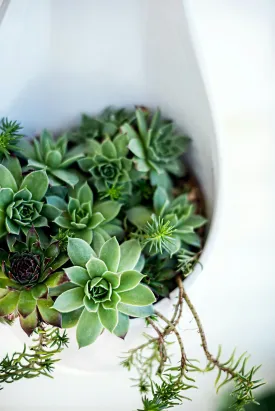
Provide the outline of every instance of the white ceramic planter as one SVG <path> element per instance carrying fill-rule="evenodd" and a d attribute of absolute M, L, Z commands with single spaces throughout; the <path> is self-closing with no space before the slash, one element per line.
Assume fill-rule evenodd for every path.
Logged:
<path fill-rule="evenodd" d="M 21 121 L 27 134 L 31 135 L 46 127 L 52 130 L 62 129 L 77 123 L 82 112 L 97 113 L 108 105 L 125 106 L 136 104 L 161 108 L 164 114 L 170 116 L 193 139 L 189 160 L 199 179 L 206 197 L 208 215 L 211 222 L 210 231 L 202 258 L 203 264 L 211 250 L 216 228 L 216 207 L 218 195 L 218 157 L 217 142 L 207 94 L 192 43 L 185 11 L 181 0 L 115 0 L 85 0 L 69 2 L 65 0 L 41 0 L 37 3 L 31 0 L 15 1 L 10 3 L 0 29 L 0 53 L 6 58 L 1 61 L 0 72 L 1 79 L 0 86 L 0 115 Z M 63 353 L 63 366 L 90 371 L 112 370 L 117 364 L 119 355 L 142 339 L 143 320 L 132 320 L 131 329 L 125 342 L 106 332 L 91 346 L 78 351 L 74 336 L 75 330 L 70 330 L 71 341 L 70 348 Z M 170 300 L 161 300 L 159 308 L 167 313 L 171 310 L 176 291 Z M 187 290 L 199 273 L 198 268 L 186 282 Z M 16 325 L 13 330 L 19 338 L 24 338 L 23 332 Z"/>

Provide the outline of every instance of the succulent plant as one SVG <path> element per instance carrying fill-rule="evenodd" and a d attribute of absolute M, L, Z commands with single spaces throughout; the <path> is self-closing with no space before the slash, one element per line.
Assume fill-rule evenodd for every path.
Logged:
<path fill-rule="evenodd" d="M 10 121 L 6 118 L 2 118 L 0 122 L 0 160 L 4 157 L 8 158 L 10 154 L 10 152 L 19 151 L 18 143 L 19 141 L 23 136 L 23 135 L 19 133 L 22 128 L 18 122 L 14 121 Z"/>
<path fill-rule="evenodd" d="M 138 108 L 136 112 L 137 128 L 126 122 L 121 128 L 121 132 L 126 133 L 130 139 L 129 148 L 134 155 L 134 160 L 138 171 L 145 172 L 150 172 L 151 183 L 154 185 L 162 185 L 167 184 L 167 172 L 181 177 L 184 171 L 182 161 L 178 159 L 186 150 L 189 142 L 189 138 L 183 135 L 179 135 L 175 132 L 173 123 L 161 120 L 161 114 L 159 109 L 152 118 L 148 111 L 142 108 Z"/>
<path fill-rule="evenodd" d="M 188 201 L 188 194 L 182 194 L 171 201 L 165 189 L 161 187 L 156 188 L 153 198 L 153 209 L 143 206 L 137 206 L 128 210 L 127 214 L 129 221 L 144 232 L 143 237 L 143 245 L 146 245 L 149 253 L 162 253 L 163 249 L 172 255 L 179 251 L 181 247 L 201 247 L 201 237 L 194 231 L 206 224 L 207 219 L 202 216 L 195 213 L 195 206 Z"/>
<path fill-rule="evenodd" d="M 93 182 L 99 192 L 107 190 L 109 184 L 114 185 L 121 184 L 130 182 L 130 178 L 129 174 L 132 167 L 132 161 L 126 157 L 128 152 L 128 148 L 127 145 L 129 140 L 126 134 L 119 134 L 114 138 L 113 142 L 108 138 L 101 144 L 95 141 L 91 141 L 87 149 L 88 153 L 88 156 L 78 161 L 79 165 L 82 170 L 86 172 L 90 172 L 93 178 Z"/>
<path fill-rule="evenodd" d="M 42 200 L 48 188 L 48 179 L 45 171 L 41 170 L 30 173 L 23 178 L 20 164 L 17 158 L 12 157 L 3 161 L 0 167 L 0 237 L 4 236 L 8 233 L 18 235 L 22 229 L 25 234 L 32 227 L 44 227 L 48 225 L 46 216 L 55 218 L 59 213 L 59 211 L 50 206 L 44 204 Z"/>
<path fill-rule="evenodd" d="M 103 244 L 98 254 L 86 243 L 80 239 L 69 239 L 68 254 L 74 266 L 63 269 L 75 287 L 61 294 L 55 302 L 54 308 L 60 312 L 65 313 L 78 312 L 75 316 L 77 340 L 80 347 L 86 346 L 94 342 L 105 328 L 120 337 L 124 337 L 128 331 L 129 323 L 129 315 L 139 317 L 149 316 L 153 313 L 151 304 L 156 300 L 152 292 L 147 286 L 140 283 L 144 276 L 138 271 L 134 269 L 139 259 L 141 250 L 139 244 L 136 240 L 129 240 L 119 246 L 117 239 L 113 237 Z M 66 316 L 62 325 L 66 328 Z"/>
<path fill-rule="evenodd" d="M 77 143 L 81 142 L 85 142 L 90 139 L 100 139 L 106 137 L 112 137 L 118 133 L 120 126 L 126 122 L 131 124 L 134 120 L 135 116 L 134 112 L 124 109 L 116 109 L 112 107 L 108 107 L 97 117 L 91 117 L 86 114 L 82 115 L 82 119 L 80 127 L 75 131 L 71 133 L 71 139 Z"/>
<path fill-rule="evenodd" d="M 47 197 L 47 203 L 59 209 L 62 214 L 53 221 L 61 228 L 70 230 L 74 237 L 81 238 L 90 244 L 92 242 L 95 231 L 99 237 L 103 236 L 104 240 L 110 238 L 110 235 L 122 236 L 123 232 L 121 225 L 115 218 L 119 213 L 121 206 L 119 203 L 111 200 L 104 201 L 94 204 L 94 196 L 92 191 L 87 182 L 75 189 L 76 194 L 75 197 L 70 197 L 68 205 L 62 198 L 55 196 L 51 196 Z"/>
<path fill-rule="evenodd" d="M 35 139 L 31 142 L 25 139 L 21 141 L 20 148 L 21 146 L 22 154 L 28 161 L 28 167 L 34 169 L 41 169 L 46 171 L 51 185 L 60 185 L 65 182 L 67 184 L 72 187 L 76 185 L 79 179 L 78 175 L 76 171 L 68 168 L 78 160 L 83 157 L 83 147 L 79 145 L 67 151 L 68 137 L 66 133 L 57 139 L 55 140 L 50 132 L 45 129 L 40 135 L 39 139 Z"/>
<path fill-rule="evenodd" d="M 2 272 L 0 275 L 0 317 L 5 317 L 13 315 L 19 315 L 21 327 L 29 336 L 34 330 L 40 321 L 59 327 L 61 326 L 61 315 L 53 308 L 53 301 L 49 295 L 49 288 L 57 286 L 69 280 L 63 271 L 56 271 L 68 261 L 67 253 L 60 253 L 58 241 L 53 242 L 45 249 L 42 248 L 38 235 L 33 228 L 27 233 L 26 243 L 14 240 L 11 246 L 13 251 L 9 253 L 2 250 L 0 254 L 2 265 Z"/>

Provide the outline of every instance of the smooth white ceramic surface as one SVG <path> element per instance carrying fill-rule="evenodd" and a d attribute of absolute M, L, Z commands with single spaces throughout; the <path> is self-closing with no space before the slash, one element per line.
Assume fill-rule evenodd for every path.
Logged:
<path fill-rule="evenodd" d="M 189 31 L 181 0 L 174 1 L 170 8 L 165 0 L 136 1 L 120 0 L 115 2 L 90 0 L 74 1 L 57 0 L 33 2 L 31 12 L 21 21 L 17 21 L 18 15 L 26 7 L 18 1 L 11 2 L 1 29 L 0 48 L 11 48 L 10 42 L 4 40 L 15 22 L 22 27 L 21 37 L 13 36 L 14 46 L 20 50 L 25 47 L 23 59 L 33 59 L 38 50 L 41 58 L 36 60 L 31 72 L 29 64 L 17 66 L 14 73 L 8 72 L 15 63 L 16 53 L 11 53 L 3 63 L 2 72 L 6 72 L 6 82 L 1 85 L 0 114 L 21 120 L 25 133 L 33 133 L 45 127 L 55 130 L 69 126 L 78 121 L 82 112 L 97 113 L 108 105 L 125 106 L 136 103 L 161 108 L 166 115 L 171 116 L 192 139 L 190 159 L 197 173 L 206 196 L 209 215 L 211 219 L 216 201 L 219 172 L 217 142 L 208 101 L 201 75 L 190 40 Z M 117 358 L 121 352 L 134 345 L 134 341 L 141 337 L 144 327 L 144 320 L 134 320 L 126 341 L 121 341 L 106 332 L 93 346 L 78 351 L 75 339 L 75 330 L 68 330 L 72 343 L 63 355 L 63 366 L 95 372 L 117 369 Z M 168 314 L 172 309 L 174 300 L 161 302 L 160 307 Z M 13 330 L 20 339 L 27 341 L 18 324 Z M 190 279 L 192 283 L 201 270 L 199 266 L 196 273 Z M 211 247 L 211 235 L 205 254 Z M 34 29 L 38 32 L 35 37 L 30 36 Z"/>
<path fill-rule="evenodd" d="M 274 386 L 274 369 L 275 365 L 274 294 L 275 286 L 273 254 L 274 220 L 273 216 L 275 164 L 274 159 L 274 140 L 268 125 L 267 110 L 269 97 L 269 80 L 271 63 L 268 49 L 271 41 L 270 24 L 273 9 L 270 1 L 232 0 L 194 0 L 184 2 L 196 50 L 199 54 L 200 65 L 207 80 L 208 88 L 220 127 L 219 140 L 222 156 L 221 186 L 223 190 L 222 208 L 212 253 L 202 274 L 189 292 L 204 322 L 212 351 L 221 341 L 227 354 L 237 344 L 239 351 L 247 350 L 252 353 L 252 363 L 263 363 L 262 375 Z M 129 382 L 127 373 L 117 369 L 112 372 L 99 372 L 92 374 L 72 372 L 58 367 L 53 381 L 42 379 L 21 382 L 7 387 L 1 393 L 1 411 L 37 410 L 110 411 L 128 411 L 137 409 L 140 404 L 138 394 Z M 201 390 L 192 394 L 193 402 L 174 409 L 189 411 L 214 411 L 217 400 L 213 388 L 213 378 L 202 376 L 198 381 Z M 191 357 L 198 356 L 197 333 L 189 317 L 185 314 L 186 321 L 181 330 L 186 336 L 186 345 Z M 0 352 L 11 351 L 22 346 L 8 328 L 1 327 Z M 9 33 L 12 39 L 15 26 Z M 5 82 L 1 82 L 1 96 Z M 174 6 L 175 2 L 171 0 L 168 5 Z M 34 64 L 41 64 L 36 59 Z"/>

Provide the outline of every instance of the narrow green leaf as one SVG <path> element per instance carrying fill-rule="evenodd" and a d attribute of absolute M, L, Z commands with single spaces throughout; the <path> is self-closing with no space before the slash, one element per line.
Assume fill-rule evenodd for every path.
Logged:
<path fill-rule="evenodd" d="M 9 188 L 15 192 L 19 189 L 18 188 L 15 179 L 9 170 L 1 164 L 0 167 L 0 187 L 3 188 Z"/>
<path fill-rule="evenodd" d="M 32 199 L 38 201 L 39 201 L 43 198 L 47 191 L 49 182 L 48 179 L 46 172 L 43 170 L 38 170 L 40 171 L 35 171 L 29 174 L 24 178 L 20 187 L 20 189 L 26 188 L 27 189 L 32 193 Z"/>
<path fill-rule="evenodd" d="M 91 257 L 95 257 L 95 254 L 93 250 L 86 241 L 76 238 L 69 238 L 68 241 L 68 249 L 67 249 L 69 257 L 73 264 L 77 266 L 85 267 L 87 262 L 88 262 Z"/>
<path fill-rule="evenodd" d="M 105 243 L 102 247 L 100 251 L 100 259 L 104 261 L 108 269 L 109 270 L 113 272 L 117 272 L 120 260 L 120 248 L 117 239 L 113 237 Z"/>
<path fill-rule="evenodd" d="M 120 248 L 121 254 L 118 268 L 118 272 L 120 272 L 134 269 L 139 259 L 141 251 L 141 249 L 140 245 L 138 241 L 134 239 L 126 241 L 120 246 Z"/>
<path fill-rule="evenodd" d="M 138 306 L 128 305 L 121 302 L 118 305 L 118 311 L 130 316 L 134 317 L 145 318 L 150 316 L 154 314 L 153 306 L 152 305 L 144 306 Z"/>
<path fill-rule="evenodd" d="M 70 312 L 75 310 L 83 306 L 84 304 L 83 300 L 84 298 L 84 288 L 82 287 L 78 287 L 73 289 L 72 289 L 65 292 L 58 297 L 55 302 L 53 307 L 58 311 L 63 313 L 66 312 Z"/>
<path fill-rule="evenodd" d="M 103 327 L 100 321 L 97 313 L 90 312 L 84 309 L 82 313 L 78 322 L 76 333 L 77 341 L 80 348 L 87 346 L 93 343 L 98 337 L 102 333 Z"/>
<path fill-rule="evenodd" d="M 144 306 L 149 305 L 155 302 L 156 300 L 154 295 L 150 288 L 142 284 L 139 284 L 134 288 L 128 291 L 122 292 L 119 293 L 119 294 L 121 298 L 121 302 L 127 304 L 135 306 Z"/>
<path fill-rule="evenodd" d="M 32 313 L 36 307 L 36 301 L 34 297 L 32 295 L 31 291 L 27 291 L 25 290 L 20 292 L 20 295 L 18 303 L 18 312 L 24 317 L 26 317 Z"/>
<path fill-rule="evenodd" d="M 144 275 L 143 275 L 137 271 L 133 270 L 127 270 L 129 271 L 124 271 L 121 275 L 120 284 L 119 288 L 115 290 L 120 294 L 122 292 L 134 289 L 141 281 L 144 277 Z"/>
<path fill-rule="evenodd" d="M 74 284 L 84 287 L 90 278 L 88 274 L 86 269 L 82 267 L 78 266 L 72 266 L 74 267 L 65 268 L 64 270 L 68 277 Z"/>
<path fill-rule="evenodd" d="M 115 335 L 123 339 L 124 339 L 127 333 L 129 328 L 130 322 L 128 315 L 122 314 L 124 313 L 119 312 L 118 315 L 118 323 L 116 327 L 113 332 Z"/>
<path fill-rule="evenodd" d="M 115 329 L 118 323 L 118 314 L 117 310 L 113 309 L 107 309 L 107 310 L 101 305 L 100 304 L 98 311 L 98 313 L 100 321 L 104 328 L 105 328 L 111 332 Z"/>

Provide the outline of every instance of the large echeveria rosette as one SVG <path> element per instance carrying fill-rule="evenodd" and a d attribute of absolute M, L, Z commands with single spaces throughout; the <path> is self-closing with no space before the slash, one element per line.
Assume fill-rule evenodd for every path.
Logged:
<path fill-rule="evenodd" d="M 0 272 L 0 317 L 6 318 L 10 316 L 15 317 L 19 316 L 21 326 L 26 333 L 30 335 L 41 321 L 59 327 L 61 326 L 61 315 L 53 307 L 53 301 L 49 294 L 50 287 L 56 287 L 68 281 L 68 279 L 63 271 L 58 271 L 68 260 L 67 253 L 60 252 L 59 243 L 55 240 L 45 249 L 42 248 L 38 235 L 33 228 L 27 233 L 26 243 L 15 240 L 9 244 L 13 251 L 9 253 L 4 250 L 0 250 L 0 257 L 2 265 L 2 272 Z"/>
<path fill-rule="evenodd" d="M 141 250 L 139 243 L 135 240 L 129 240 L 120 245 L 114 237 L 103 244 L 98 254 L 83 240 L 75 238 L 69 239 L 68 254 L 74 266 L 64 269 L 67 275 L 76 287 L 61 294 L 55 302 L 54 308 L 63 313 L 63 321 L 62 326 L 65 328 L 77 324 L 76 334 L 79 346 L 84 347 L 94 342 L 105 328 L 120 337 L 126 336 L 129 325 L 129 316 L 144 317 L 150 316 L 153 312 L 151 303 L 155 302 L 155 298 L 151 290 L 146 286 L 140 283 L 144 276 L 138 271 L 134 269 L 139 259 Z"/>
<path fill-rule="evenodd" d="M 4 237 L 7 233 L 17 235 L 22 231 L 26 234 L 28 230 L 32 227 L 40 228 L 48 225 L 48 221 L 46 217 L 53 218 L 59 216 L 59 211 L 44 203 L 44 197 L 48 187 L 48 179 L 45 171 L 41 170 L 29 173 L 23 178 L 20 164 L 17 158 L 11 158 L 4 161 L 0 166 L 0 237 Z"/>

